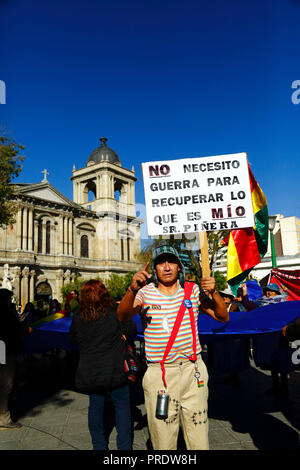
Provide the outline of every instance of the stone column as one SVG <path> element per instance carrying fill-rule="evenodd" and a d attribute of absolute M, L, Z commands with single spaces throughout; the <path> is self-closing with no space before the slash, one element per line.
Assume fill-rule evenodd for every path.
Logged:
<path fill-rule="evenodd" d="M 57 220 L 55 220 L 51 230 L 51 238 L 52 236 L 51 243 L 51 255 L 53 256 L 57 256 L 59 253 L 59 244 L 58 233 L 59 233 Z"/>
<path fill-rule="evenodd" d="M 28 249 L 29 251 L 33 251 L 34 247 L 33 247 L 34 229 L 33 214 L 33 210 L 29 208 L 28 211 L 29 216 L 28 217 Z"/>
<path fill-rule="evenodd" d="M 55 235 L 55 227 L 54 223 L 51 222 L 50 227 L 50 250 L 49 254 L 52 254 L 50 255 L 54 256 L 56 255 L 55 242 L 56 244 Z"/>
<path fill-rule="evenodd" d="M 130 204 L 133 204 L 134 206 L 135 202 L 135 184 L 133 183 L 131 183 L 131 197 Z"/>
<path fill-rule="evenodd" d="M 42 253 L 45 254 L 46 252 L 46 222 L 44 219 L 42 222 Z"/>
<path fill-rule="evenodd" d="M 97 185 L 98 183 L 97 190 L 98 188 L 97 199 L 98 199 L 102 197 L 103 197 L 102 190 L 103 183 L 102 180 L 102 174 L 100 174 L 102 173 L 98 174 Z"/>
<path fill-rule="evenodd" d="M 73 222 L 72 218 L 69 218 L 68 221 L 68 233 L 69 241 L 68 246 L 69 244 L 69 249 L 68 254 L 71 255 L 73 254 Z"/>
<path fill-rule="evenodd" d="M 33 223 L 34 225 L 34 231 L 33 250 L 36 254 L 38 251 L 38 221 L 34 219 Z"/>
<path fill-rule="evenodd" d="M 103 175 L 99 174 L 97 176 L 97 199 L 100 199 L 98 198 L 103 197 L 102 192 L 102 176 Z"/>
<path fill-rule="evenodd" d="M 76 183 L 76 187 L 77 199 L 77 204 L 81 204 L 82 202 L 82 198 L 81 185 L 80 181 Z"/>
<path fill-rule="evenodd" d="M 80 182 L 77 182 L 77 203 L 80 204 L 82 203 L 82 199 L 81 184 Z"/>
<path fill-rule="evenodd" d="M 78 203 L 77 202 L 77 183 L 73 181 L 73 198 L 74 202 Z"/>
<path fill-rule="evenodd" d="M 20 250 L 22 245 L 22 208 L 19 208 L 16 219 L 17 237 L 17 249 Z"/>
<path fill-rule="evenodd" d="M 65 215 L 64 220 L 64 248 L 63 252 L 66 256 L 68 253 L 68 219 Z"/>
<path fill-rule="evenodd" d="M 75 229 L 74 232 L 74 256 L 77 258 L 81 257 L 80 256 L 80 231 L 77 229 Z"/>
<path fill-rule="evenodd" d="M 58 222 L 58 255 L 62 255 L 63 253 L 63 218 L 60 214 Z"/>
<path fill-rule="evenodd" d="M 27 234 L 28 230 L 28 226 L 27 222 L 28 216 L 28 208 L 26 207 L 24 207 L 23 212 L 23 250 L 27 250 L 28 248 L 28 238 Z"/>
<path fill-rule="evenodd" d="M 58 295 L 59 300 L 62 300 L 62 295 L 61 290 L 63 286 L 64 277 L 64 273 L 62 269 L 61 269 L 57 271 L 56 276 L 56 288 Z"/>
<path fill-rule="evenodd" d="M 29 286 L 28 282 L 29 274 L 29 268 L 27 267 L 25 267 L 22 272 L 21 291 L 21 300 L 22 300 L 24 305 L 22 306 L 26 307 L 25 306 L 28 301 L 28 292 Z"/>
<path fill-rule="evenodd" d="M 109 189 L 110 193 L 110 197 L 113 198 L 114 198 L 114 177 L 112 174 L 109 179 L 110 185 Z"/>
<path fill-rule="evenodd" d="M 105 225 L 104 228 L 104 237 L 105 235 L 104 242 L 105 249 L 104 254 L 104 259 L 109 259 L 110 257 L 110 249 L 109 230 L 109 216 L 105 216 L 103 220 Z"/>
<path fill-rule="evenodd" d="M 19 306 L 21 301 L 20 292 L 20 280 L 21 268 L 19 267 L 15 267 L 14 270 L 14 279 L 15 293 L 16 305 Z"/>
<path fill-rule="evenodd" d="M 34 271 L 36 270 L 31 270 L 30 273 L 30 280 L 29 297 L 29 301 L 32 302 L 34 301 L 34 288 L 35 284 L 34 280 L 36 272 Z"/>

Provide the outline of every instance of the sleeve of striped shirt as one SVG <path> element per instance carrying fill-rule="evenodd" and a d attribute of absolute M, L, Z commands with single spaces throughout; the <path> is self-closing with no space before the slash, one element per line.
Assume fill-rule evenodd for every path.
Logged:
<path fill-rule="evenodd" d="M 201 302 L 201 298 L 199 286 L 196 283 L 193 288 L 191 296 L 191 300 L 199 307 Z"/>
<path fill-rule="evenodd" d="M 140 304 L 143 306 L 144 302 L 144 294 L 143 289 L 140 289 L 137 293 L 135 298 L 138 302 Z"/>

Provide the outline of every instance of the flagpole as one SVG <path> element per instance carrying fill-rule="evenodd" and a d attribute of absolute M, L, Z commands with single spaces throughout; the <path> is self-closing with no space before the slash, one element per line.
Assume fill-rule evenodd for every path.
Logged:
<path fill-rule="evenodd" d="M 200 233 L 199 231 L 199 236 L 201 255 L 202 276 L 203 277 L 210 277 L 211 272 L 210 271 L 209 257 L 208 248 L 207 232 L 205 231 L 201 231 Z"/>
<path fill-rule="evenodd" d="M 271 250 L 272 264 L 272 269 L 276 269 L 277 267 L 276 255 L 275 248 L 274 238 L 273 231 L 275 227 L 276 221 L 277 216 L 275 216 L 269 215 L 268 220 L 268 226 L 270 233 Z"/>

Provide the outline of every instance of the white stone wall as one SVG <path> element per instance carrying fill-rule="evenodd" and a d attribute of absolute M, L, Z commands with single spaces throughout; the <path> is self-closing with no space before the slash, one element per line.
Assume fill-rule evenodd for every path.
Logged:
<path fill-rule="evenodd" d="M 287 217 L 280 220 L 280 225 L 282 241 L 283 249 L 283 255 L 294 255 L 300 253 L 300 220 L 296 217 Z"/>

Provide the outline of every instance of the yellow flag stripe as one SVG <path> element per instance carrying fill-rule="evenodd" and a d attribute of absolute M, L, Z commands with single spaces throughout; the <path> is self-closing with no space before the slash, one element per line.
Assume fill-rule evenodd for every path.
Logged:
<path fill-rule="evenodd" d="M 32 326 L 34 327 L 39 326 L 44 323 L 50 322 L 60 318 L 64 317 L 64 314 L 60 313 L 56 313 L 49 315 L 40 320 L 39 320 L 31 325 Z"/>
<path fill-rule="evenodd" d="M 242 271 L 239 261 L 239 259 L 235 244 L 232 235 L 230 234 L 227 253 L 227 280 L 231 279 L 241 273 Z"/>
<path fill-rule="evenodd" d="M 263 207 L 267 205 L 267 201 L 265 196 L 258 184 L 257 184 L 256 188 L 252 191 L 252 201 L 254 213 L 255 214 L 260 211 Z"/>

